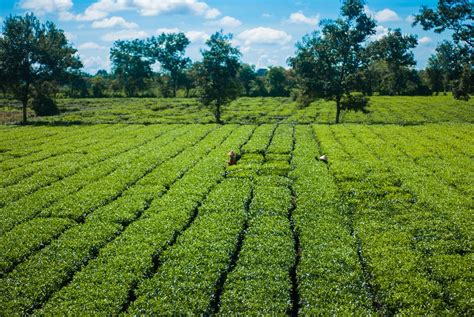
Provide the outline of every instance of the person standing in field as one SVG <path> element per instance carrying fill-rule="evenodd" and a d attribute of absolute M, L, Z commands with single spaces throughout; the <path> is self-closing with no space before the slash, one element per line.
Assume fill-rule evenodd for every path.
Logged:
<path fill-rule="evenodd" d="M 232 150 L 228 153 L 229 159 L 229 161 L 227 162 L 229 166 L 234 165 L 236 164 L 236 160 L 237 158 L 236 153 Z"/>

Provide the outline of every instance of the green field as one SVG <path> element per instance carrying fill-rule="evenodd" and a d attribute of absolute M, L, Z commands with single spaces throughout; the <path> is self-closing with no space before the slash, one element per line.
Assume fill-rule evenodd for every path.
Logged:
<path fill-rule="evenodd" d="M 149 124 L 153 123 L 168 124 L 204 124 L 214 122 L 214 118 L 210 110 L 199 105 L 198 100 L 190 98 L 186 99 L 128 98 L 111 98 L 99 99 L 58 99 L 58 105 L 62 112 L 60 116 L 30 118 L 33 122 L 42 123 L 69 124 L 84 123 L 88 124 L 107 123 L 134 123 Z M 455 100 L 451 95 L 441 96 L 419 97 L 401 96 L 397 97 L 377 96 L 372 97 L 368 109 L 369 113 L 353 112 L 343 113 L 341 121 L 347 123 L 385 124 L 389 123 L 405 125 L 427 123 L 452 122 L 474 122 L 473 110 L 474 106 L 474 99 L 467 102 Z M 328 101 L 318 101 L 305 108 L 298 107 L 297 103 L 288 98 L 241 98 L 224 108 L 223 119 L 226 123 L 243 124 L 283 123 L 291 124 L 333 123 L 335 119 L 335 103 Z M 0 122 L 20 121 L 21 116 L 18 103 L 6 100 L 0 100 Z"/>
<path fill-rule="evenodd" d="M 375 97 L 371 114 L 347 113 L 341 125 L 318 124 L 333 121 L 333 107 L 330 102 L 301 109 L 287 99 L 240 99 L 223 114 L 226 125 L 207 124 L 213 118 L 190 100 L 71 100 L 61 106 L 70 110 L 47 121 L 116 124 L 0 126 L 0 275 L 0 315 L 94 315 L 191 314 L 350 315 L 474 315 L 473 233 L 474 229 L 474 156 L 472 103 L 461 103 L 442 97 Z M 229 167 L 226 163 L 230 149 L 239 153 L 237 164 Z M 329 157 L 328 165 L 317 159 L 324 153 Z"/>

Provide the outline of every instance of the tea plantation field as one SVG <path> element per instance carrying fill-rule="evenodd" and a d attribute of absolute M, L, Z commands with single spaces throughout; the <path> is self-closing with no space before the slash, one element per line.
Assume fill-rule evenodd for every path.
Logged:
<path fill-rule="evenodd" d="M 150 124 L 104 124 L 61 126 L 0 126 L 0 315 L 73 315 L 211 314 L 332 315 L 474 315 L 473 233 L 474 229 L 474 152 L 471 104 L 464 104 L 456 109 L 445 106 L 411 118 L 402 111 L 361 118 L 373 125 L 349 124 L 336 125 L 294 124 L 292 120 L 305 124 L 316 118 L 302 116 L 299 109 L 281 119 L 284 108 L 278 109 L 277 124 L 266 113 L 264 125 L 252 116 L 254 124 L 236 124 L 245 117 L 244 111 L 226 114 L 235 124 Z M 407 126 L 374 124 L 378 122 L 438 122 L 449 122 Z M 239 153 L 236 165 L 227 166 L 227 154 L 231 149 Z M 104 122 L 105 114 L 94 112 L 93 121 Z M 317 160 L 323 153 L 329 157 L 329 164 Z M 186 116 L 202 120 L 197 111 Z M 70 120 L 64 115 L 50 120 Z M 348 114 L 353 122 L 359 114 Z"/>
<path fill-rule="evenodd" d="M 48 117 L 36 117 L 30 112 L 30 120 L 39 123 L 69 124 L 126 123 L 155 124 L 155 123 L 178 124 L 192 123 L 197 124 L 211 123 L 215 122 L 212 112 L 207 108 L 200 106 L 197 99 L 187 98 L 164 99 L 160 98 L 110 98 L 96 99 L 57 99 L 58 105 L 61 111 L 61 115 Z M 427 97 L 411 96 L 375 96 L 371 97 L 367 113 L 346 112 L 341 115 L 341 122 L 345 123 L 392 124 L 408 125 L 413 124 L 451 122 L 467 122 L 474 123 L 473 109 L 474 105 L 474 98 L 467 102 L 454 100 L 451 95 L 444 96 L 440 95 Z M 279 123 L 294 124 L 308 124 L 312 123 L 331 124 L 335 122 L 335 103 L 330 101 L 317 101 L 304 108 L 300 108 L 297 103 L 288 98 L 271 98 L 240 98 L 224 108 L 222 118 L 226 123 L 245 124 Z M 21 121 L 20 103 L 10 100 L 0 99 L 0 123 L 17 122 Z"/>

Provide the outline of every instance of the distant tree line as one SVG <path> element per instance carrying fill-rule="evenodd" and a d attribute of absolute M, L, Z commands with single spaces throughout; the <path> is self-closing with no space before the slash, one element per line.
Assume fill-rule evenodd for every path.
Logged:
<path fill-rule="evenodd" d="M 101 70 L 92 75 L 81 71 L 82 65 L 76 50 L 67 40 L 63 32 L 50 22 L 42 25 L 32 13 L 25 16 L 11 16 L 5 19 L 0 40 L 0 88 L 4 96 L 14 97 L 22 102 L 25 122 L 26 108 L 30 102 L 37 113 L 52 114 L 57 112 L 52 96 L 83 97 L 196 97 L 205 105 L 212 108 L 216 121 L 220 123 L 221 107 L 239 96 L 259 97 L 263 96 L 292 97 L 304 106 L 319 98 L 334 100 L 336 104 L 336 123 L 342 110 L 365 111 L 370 95 L 428 95 L 451 92 L 456 99 L 468 100 L 473 88 L 473 46 L 474 30 L 472 26 L 474 5 L 468 0 L 439 0 L 437 8 L 422 7 L 412 23 L 439 33 L 451 29 L 453 39 L 439 44 L 424 70 L 415 70 L 416 62 L 412 51 L 418 44 L 416 35 L 402 33 L 400 29 L 391 30 L 378 40 L 371 40 L 375 33 L 376 21 L 364 11 L 364 0 L 346 0 L 342 2 L 340 18 L 333 20 L 322 20 L 321 29 L 305 36 L 296 46 L 296 54 L 288 59 L 289 68 L 275 67 L 256 69 L 254 65 L 242 63 L 240 50 L 231 44 L 232 35 L 218 31 L 206 42 L 207 48 L 201 51 L 203 60 L 193 62 L 185 53 L 190 42 L 184 33 L 169 33 L 144 39 L 114 42 L 110 51 L 111 71 Z"/>

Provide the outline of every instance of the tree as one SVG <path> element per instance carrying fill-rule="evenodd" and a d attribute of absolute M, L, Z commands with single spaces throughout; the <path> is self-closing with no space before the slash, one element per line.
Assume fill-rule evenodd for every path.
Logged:
<path fill-rule="evenodd" d="M 470 99 L 469 92 L 470 94 L 472 79 L 472 67 L 470 64 L 466 63 L 465 62 L 464 67 L 461 76 L 458 80 L 455 81 L 455 84 L 453 88 L 453 95 L 455 99 L 457 99 L 467 101 Z"/>
<path fill-rule="evenodd" d="M 84 98 L 82 97 L 87 97 L 89 93 L 88 88 L 89 88 L 88 81 L 85 79 L 91 76 L 85 72 L 77 71 L 72 73 L 66 78 L 66 82 L 69 86 L 69 91 L 68 95 L 71 97 L 75 98 L 79 97 Z"/>
<path fill-rule="evenodd" d="M 0 52 L 0 89 L 1 89 L 3 93 L 3 97 L 6 98 L 7 86 L 7 76 L 5 66 L 6 66 L 2 58 L 2 51 L 1 51 Z M 1 47 L 0 46 L 0 51 L 1 49 Z"/>
<path fill-rule="evenodd" d="M 185 35 L 184 33 L 163 33 L 157 37 L 152 37 L 147 40 L 147 46 L 148 54 L 154 61 L 158 61 L 160 64 L 162 69 L 170 76 L 173 94 L 173 97 L 176 97 L 176 93 L 178 86 L 179 80 L 183 75 L 183 71 L 189 66 L 191 62 L 190 58 L 184 56 L 186 48 L 190 43 L 189 39 Z"/>
<path fill-rule="evenodd" d="M 429 30 L 433 29 L 437 33 L 441 33 L 448 29 L 454 32 L 452 36 L 455 43 L 464 42 L 472 48 L 474 44 L 474 29 L 473 25 L 474 21 L 474 3 L 469 0 L 439 0 L 436 11 L 423 5 L 420 10 L 419 14 L 415 15 L 413 25 L 421 24 L 424 30 Z"/>
<path fill-rule="evenodd" d="M 52 22 L 41 23 L 32 13 L 24 16 L 10 16 L 4 21 L 3 30 L 3 35 L 0 39 L 0 61 L 2 72 L 7 80 L 7 84 L 14 97 L 22 102 L 23 118 L 23 123 L 27 123 L 27 104 L 33 92 L 42 93 L 41 86 L 46 82 L 52 83 L 60 78 L 64 78 L 67 73 L 81 68 L 82 64 L 76 54 L 77 50 L 70 45 L 62 30 L 58 29 Z"/>
<path fill-rule="evenodd" d="M 151 67 L 153 60 L 148 57 L 147 51 L 144 42 L 141 40 L 136 39 L 131 41 L 115 41 L 110 51 L 110 56 L 113 66 L 113 71 L 117 78 L 121 86 L 125 91 L 126 95 L 129 97 L 137 95 L 138 91 L 144 90 L 147 86 L 147 80 L 152 77 L 152 72 Z"/>
<path fill-rule="evenodd" d="M 200 99 L 202 104 L 212 108 L 215 117 L 216 123 L 222 123 L 221 118 L 222 107 L 238 97 L 240 92 L 240 87 L 238 79 L 238 74 L 240 67 L 240 60 L 241 54 L 239 49 L 231 46 L 232 34 L 224 34 L 220 31 L 213 34 L 205 44 L 210 48 L 207 50 L 202 50 L 203 59 L 198 72 L 198 85 L 201 91 L 201 95 Z"/>
<path fill-rule="evenodd" d="M 249 96 L 252 85 L 252 80 L 253 82 L 256 78 L 255 67 L 256 66 L 247 64 L 242 64 L 239 73 L 238 77 L 241 84 L 245 92 L 245 96 Z"/>
<path fill-rule="evenodd" d="M 386 68 L 383 62 L 379 61 L 375 61 L 371 62 L 367 62 L 358 72 L 356 76 L 359 80 L 354 83 L 354 90 L 359 91 L 368 96 L 372 96 L 375 91 L 379 88 L 379 84 L 381 80 L 381 75 L 385 70 Z"/>
<path fill-rule="evenodd" d="M 443 88 L 443 73 L 441 64 L 439 60 L 436 56 L 437 55 L 432 55 L 428 60 L 428 64 L 426 68 L 426 74 L 431 90 L 436 94 L 434 95 L 438 95 L 439 93 Z"/>
<path fill-rule="evenodd" d="M 97 98 L 101 98 L 105 96 L 105 92 L 107 88 L 107 81 L 106 77 L 99 75 L 99 71 L 91 80 L 92 92 L 93 97 Z"/>
<path fill-rule="evenodd" d="M 444 41 L 438 45 L 436 49 L 436 53 L 430 57 L 428 67 L 433 67 L 434 63 L 441 73 L 441 77 L 442 89 L 446 95 L 446 91 L 453 90 L 453 81 L 459 78 L 463 71 L 463 64 L 469 62 L 466 58 L 464 49 L 460 46 L 456 45 L 452 42 L 448 41 Z"/>
<path fill-rule="evenodd" d="M 313 98 L 321 96 L 336 101 L 336 123 L 340 122 L 341 100 L 344 95 L 349 95 L 356 79 L 354 75 L 361 69 L 362 65 L 361 55 L 364 50 L 363 45 L 370 35 L 375 34 L 375 21 L 368 16 L 364 10 L 365 0 L 344 0 L 341 10 L 341 18 L 334 21 L 330 20 L 323 21 L 321 33 L 315 32 L 310 35 L 305 36 L 301 42 L 297 43 L 297 55 L 289 59 L 289 63 L 294 69 L 298 77 L 301 90 L 302 102 L 308 104 Z"/>
<path fill-rule="evenodd" d="M 268 96 L 268 92 L 267 88 L 265 84 L 265 78 L 263 77 L 257 77 L 256 79 L 251 82 L 250 92 L 250 96 L 255 97 L 264 97 Z"/>
<path fill-rule="evenodd" d="M 388 68 L 388 72 L 385 78 L 389 92 L 392 95 L 396 94 L 400 95 L 407 85 L 408 77 L 410 70 L 409 68 L 416 65 L 415 59 L 411 49 L 415 48 L 417 44 L 417 36 L 408 34 L 404 36 L 399 28 L 394 30 L 389 30 L 388 34 L 380 39 L 369 44 L 367 50 L 372 59 L 376 61 L 384 61 Z"/>
<path fill-rule="evenodd" d="M 288 93 L 287 85 L 286 70 L 282 67 L 270 67 L 267 76 L 267 80 L 269 88 L 269 95 L 275 97 L 279 97 L 288 96 L 289 92 Z"/>

